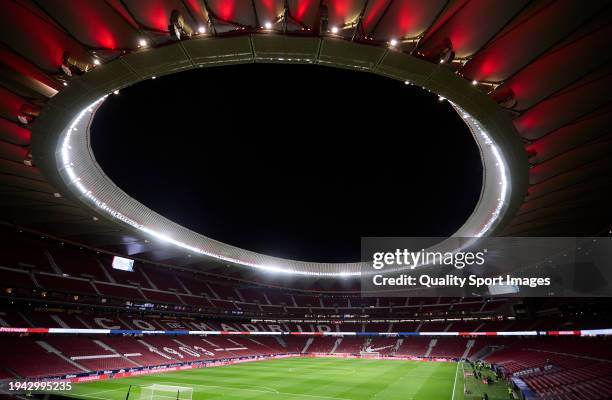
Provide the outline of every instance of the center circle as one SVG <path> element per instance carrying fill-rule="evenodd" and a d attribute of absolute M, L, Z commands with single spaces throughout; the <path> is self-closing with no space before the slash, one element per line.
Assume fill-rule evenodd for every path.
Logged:
<path fill-rule="evenodd" d="M 138 201 L 171 220 L 215 240 L 268 255 L 314 262 L 358 262 L 361 236 L 450 236 L 467 220 L 479 200 L 483 174 L 479 150 L 467 126 L 448 103 L 422 89 L 373 74 L 309 65 L 248 64 L 192 70 L 142 82 L 108 97 L 97 112 L 91 128 L 91 142 L 96 159 L 109 178 Z"/>

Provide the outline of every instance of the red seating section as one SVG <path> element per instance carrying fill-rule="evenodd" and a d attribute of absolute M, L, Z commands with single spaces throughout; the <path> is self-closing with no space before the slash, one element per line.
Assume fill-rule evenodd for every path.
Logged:
<path fill-rule="evenodd" d="M 466 350 L 468 340 L 463 338 L 439 337 L 437 340 L 436 344 L 432 349 L 429 355 L 431 357 L 454 358 L 461 358 Z"/>
<path fill-rule="evenodd" d="M 97 282 L 96 285 L 101 294 L 113 297 L 134 300 L 144 300 L 144 298 L 139 291 L 135 288 L 131 286 L 122 286 L 114 284 Z"/>
<path fill-rule="evenodd" d="M 11 371 L 16 375 L 23 377 L 49 376 L 50 375 L 74 373 L 84 372 L 83 371 L 66 361 L 56 354 L 48 352 L 44 349 L 33 339 L 28 337 L 24 338 L 18 337 L 3 337 L 0 341 L 0 364 L 4 370 Z"/>
<path fill-rule="evenodd" d="M 69 276 L 93 278 L 97 280 L 103 281 L 107 280 L 106 276 L 97 260 L 89 253 L 73 249 L 69 249 L 64 246 L 60 246 L 58 247 L 53 247 L 49 250 L 55 263 L 62 273 L 69 275 Z"/>
<path fill-rule="evenodd" d="M 532 376 L 523 378 L 526 383 L 531 387 L 535 389 L 542 399 L 557 399 L 578 400 L 585 399 L 600 400 L 609 399 L 612 392 L 612 363 L 590 363 L 586 366 L 546 373 L 536 376 Z"/>
<path fill-rule="evenodd" d="M 337 339 L 336 337 L 316 337 L 308 348 L 306 352 L 313 353 L 330 353 Z"/>
<path fill-rule="evenodd" d="M 361 352 L 363 348 L 364 344 L 364 337 L 354 337 L 348 336 L 341 339 L 340 343 L 337 347 L 334 352 L 336 353 L 357 354 Z"/>
<path fill-rule="evenodd" d="M 39 271 L 53 272 L 48 260 L 44 252 L 45 246 L 47 245 L 46 241 L 40 240 L 36 240 L 32 237 L 26 237 L 24 233 L 17 234 L 13 231 L 8 232 L 3 229 L 0 233 L 0 254 L 2 254 L 2 258 L 0 262 L 0 266 L 4 267 L 17 268 L 24 267 Z"/>
<path fill-rule="evenodd" d="M 609 399 L 612 395 L 612 352 L 609 340 L 587 340 L 575 338 L 556 338 L 552 339 L 536 338 L 507 340 L 504 344 L 504 348 L 493 353 L 486 357 L 486 361 L 494 364 L 501 368 L 506 375 L 518 375 L 544 399 L 578 400 L 582 399 L 597 400 Z"/>
<path fill-rule="evenodd" d="M 425 355 L 428 349 L 431 338 L 427 337 L 421 337 L 416 336 L 412 337 L 408 337 L 404 338 L 403 342 L 396 353 L 396 355 L 421 357 Z"/>

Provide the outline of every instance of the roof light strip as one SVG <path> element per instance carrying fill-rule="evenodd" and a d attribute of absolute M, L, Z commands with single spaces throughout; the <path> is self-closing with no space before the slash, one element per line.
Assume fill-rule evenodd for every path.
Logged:
<path fill-rule="evenodd" d="M 272 265 L 221 254 L 222 248 L 217 251 L 210 251 L 174 238 L 158 230 L 139 222 L 119 211 L 100 199 L 94 192 L 95 188 L 87 187 L 82 181 L 71 159 L 72 141 L 74 134 L 80 130 L 86 133 L 88 124 L 93 118 L 95 109 L 109 96 L 105 95 L 82 110 L 71 122 L 64 135 L 61 145 L 61 163 L 63 167 L 63 173 L 67 176 L 67 180 L 76 187 L 79 193 L 99 210 L 124 223 L 150 236 L 193 253 L 206 256 L 229 263 L 250 267 L 270 272 L 308 276 L 337 277 L 344 277 L 361 276 L 361 271 L 353 270 L 332 272 L 320 271 L 313 271 L 293 265 L 291 260 L 285 260 L 279 259 L 279 262 L 286 261 L 287 265 Z M 498 146 L 492 140 L 488 133 L 477 120 L 456 104 L 449 101 L 466 123 L 481 146 L 488 146 L 495 161 L 496 173 L 495 177 L 499 182 L 499 188 L 494 192 L 498 195 L 495 206 L 490 216 L 477 232 L 469 235 L 475 237 L 481 237 L 491 230 L 497 221 L 504 207 L 508 189 L 508 179 L 506 173 L 506 166 Z"/>
<path fill-rule="evenodd" d="M 81 181 L 75 170 L 70 156 L 71 150 L 71 141 L 73 134 L 78 128 L 80 123 L 88 112 L 91 114 L 90 119 L 93 118 L 93 111 L 105 100 L 108 95 L 105 95 L 91 104 L 80 112 L 73 120 L 66 131 L 62 142 L 61 155 L 64 170 L 68 177 L 70 182 L 76 187 L 81 194 L 100 210 L 121 221 L 151 236 L 189 251 L 228 262 L 260 269 L 273 272 L 313 276 L 361 276 L 361 271 L 335 273 L 304 271 L 274 266 L 260 264 L 225 256 L 207 251 L 198 247 L 182 242 L 131 219 L 99 199 L 92 190 L 86 187 Z"/>
<path fill-rule="evenodd" d="M 497 174 L 499 178 L 500 191 L 497 200 L 496 206 L 487 222 L 483 226 L 475 235 L 475 237 L 481 237 L 487 233 L 493 227 L 505 205 L 505 201 L 507 196 L 508 186 L 508 180 L 506 172 L 506 165 L 497 145 L 493 141 L 485 130 L 477 120 L 455 103 L 449 101 L 450 104 L 457 110 L 473 133 L 481 136 L 485 145 L 488 145 L 495 159 L 495 165 L 497 168 Z"/>

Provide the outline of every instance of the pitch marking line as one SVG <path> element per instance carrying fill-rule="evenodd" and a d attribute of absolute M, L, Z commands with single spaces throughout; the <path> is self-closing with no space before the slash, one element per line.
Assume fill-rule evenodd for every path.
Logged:
<path fill-rule="evenodd" d="M 88 395 L 83 394 L 79 394 L 77 395 L 71 395 L 69 396 L 76 397 L 83 397 L 95 399 L 104 400 L 109 400 L 109 398 L 104 397 L 100 397 Z"/>
<path fill-rule="evenodd" d="M 80 398 L 84 397 L 89 398 L 103 400 L 108 400 L 111 398 L 109 397 L 102 397 L 84 394 L 69 394 L 69 396 L 74 397 Z M 106 392 L 110 392 L 110 390 L 108 391 L 104 391 L 101 393 Z M 115 389 L 111 391 L 115 391 L 117 389 Z M 102 392 L 97 392 L 100 393 Z"/>
<path fill-rule="evenodd" d="M 104 397 L 100 397 L 94 396 L 99 394 L 112 392 L 121 390 L 125 390 L 125 388 L 114 388 L 116 389 L 111 389 L 99 391 L 91 393 L 82 394 L 78 393 L 73 393 L 71 394 L 77 396 L 81 397 L 85 397 L 99 399 L 107 400 L 108 399 Z"/>
<path fill-rule="evenodd" d="M 453 387 L 452 395 L 451 400 L 454 400 L 455 398 L 455 392 L 457 380 L 458 373 L 459 361 L 457 364 L 456 370 Z"/>

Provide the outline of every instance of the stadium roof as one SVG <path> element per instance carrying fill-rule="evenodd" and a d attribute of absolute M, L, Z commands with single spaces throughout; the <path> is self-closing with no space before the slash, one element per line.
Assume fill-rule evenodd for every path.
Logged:
<path fill-rule="evenodd" d="M 481 150 L 485 172 L 483 193 L 475 211 L 457 234 L 463 236 L 500 235 L 590 235 L 604 228 L 609 220 L 610 172 L 612 168 L 610 131 L 610 45 L 612 12 L 609 1 L 576 2 L 571 0 L 495 2 L 474 0 L 440 1 L 385 0 L 272 1 L 222 0 L 115 1 L 79 2 L 17 0 L 0 3 L 0 116 L 0 217 L 10 223 L 111 252 L 172 265 L 216 271 L 227 263 L 257 268 L 231 269 L 230 274 L 256 274 L 260 268 L 304 275 L 344 276 L 358 274 L 359 264 L 327 264 L 282 260 L 232 247 L 191 232 L 152 212 L 112 184 L 95 163 L 88 144 L 88 126 L 100 98 L 138 81 L 201 66 L 252 62 L 311 63 L 372 72 L 424 87 L 451 101 L 468 124 Z"/>

